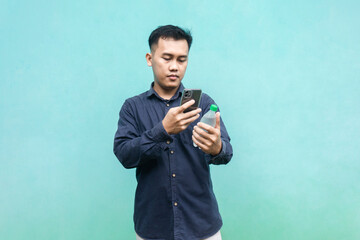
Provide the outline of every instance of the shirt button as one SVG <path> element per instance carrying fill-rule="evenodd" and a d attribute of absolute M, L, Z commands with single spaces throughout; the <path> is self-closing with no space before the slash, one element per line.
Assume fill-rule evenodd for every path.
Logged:
<path fill-rule="evenodd" d="M 177 206 L 179 204 L 176 202 L 175 201 L 174 206 Z"/>
<path fill-rule="evenodd" d="M 166 140 L 168 141 L 165 143 L 170 144 L 170 140 Z"/>
<path fill-rule="evenodd" d="M 172 175 L 175 179 L 176 175 L 176 174 L 172 174 Z"/>
<path fill-rule="evenodd" d="M 171 105 L 167 103 L 166 106 L 169 107 Z"/>
<path fill-rule="evenodd" d="M 169 152 L 172 154 L 175 152 L 172 150 Z"/>

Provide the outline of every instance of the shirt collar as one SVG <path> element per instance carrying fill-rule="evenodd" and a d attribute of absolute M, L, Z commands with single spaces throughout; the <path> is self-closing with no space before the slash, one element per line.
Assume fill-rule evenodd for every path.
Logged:
<path fill-rule="evenodd" d="M 150 96 L 154 95 L 158 98 L 162 100 L 164 99 L 160 97 L 153 88 L 154 84 L 154 82 L 152 82 L 149 90 L 147 91 L 146 96 L 148 97 L 152 97 Z M 173 97 L 169 100 L 171 100 L 179 98 L 181 96 L 184 89 L 184 87 L 182 83 L 180 83 L 180 85 Z"/>

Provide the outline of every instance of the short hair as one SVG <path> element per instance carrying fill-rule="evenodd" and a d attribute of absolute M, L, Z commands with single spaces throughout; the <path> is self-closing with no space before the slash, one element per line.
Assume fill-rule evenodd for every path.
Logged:
<path fill-rule="evenodd" d="M 152 32 L 149 37 L 148 41 L 150 49 L 150 51 L 153 45 L 158 43 L 159 39 L 160 38 L 165 39 L 172 38 L 176 40 L 183 40 L 181 39 L 187 40 L 189 51 L 192 43 L 192 39 L 191 32 L 187 29 L 183 29 L 177 26 L 170 25 L 166 25 L 164 26 L 160 26 L 154 30 Z"/>

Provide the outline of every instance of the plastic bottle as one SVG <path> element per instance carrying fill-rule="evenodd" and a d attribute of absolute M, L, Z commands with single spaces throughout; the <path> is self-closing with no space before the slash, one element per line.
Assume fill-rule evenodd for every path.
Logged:
<path fill-rule="evenodd" d="M 201 118 L 200 122 L 207 124 L 213 127 L 215 127 L 216 123 L 216 112 L 218 109 L 217 105 L 213 104 L 210 106 L 210 110 Z M 198 146 L 193 142 L 193 146 L 196 147 Z M 203 130 L 207 132 L 207 131 L 203 129 Z"/>

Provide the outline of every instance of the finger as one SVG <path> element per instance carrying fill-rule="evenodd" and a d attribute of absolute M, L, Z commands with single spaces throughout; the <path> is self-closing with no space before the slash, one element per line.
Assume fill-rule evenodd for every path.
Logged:
<path fill-rule="evenodd" d="M 220 112 L 217 112 L 216 115 L 216 123 L 215 128 L 220 130 Z"/>
<path fill-rule="evenodd" d="M 209 147 L 212 143 L 210 135 L 203 131 L 201 132 L 203 133 L 199 133 L 194 130 L 193 129 L 193 134 L 197 140 L 204 144 L 205 145 Z M 202 135 L 203 134 L 205 135 Z"/>
<path fill-rule="evenodd" d="M 201 116 L 198 114 L 189 118 L 184 119 L 182 123 L 182 124 L 186 125 L 189 125 Z"/>
<path fill-rule="evenodd" d="M 205 151 L 209 148 L 207 146 L 195 137 L 195 135 L 193 135 L 192 138 L 193 142 L 202 150 Z"/>
<path fill-rule="evenodd" d="M 192 99 L 191 100 L 181 105 L 178 109 L 179 112 L 182 112 L 191 106 L 196 102 L 194 101 L 196 100 Z"/>
<path fill-rule="evenodd" d="M 196 108 L 198 109 L 195 109 L 189 112 L 185 113 L 184 113 L 183 117 L 185 118 L 189 118 L 200 113 L 202 111 L 201 108 Z"/>
<path fill-rule="evenodd" d="M 199 147 L 199 143 L 200 144 L 198 140 L 196 139 L 194 135 L 192 135 L 192 140 L 198 148 Z"/>
<path fill-rule="evenodd" d="M 208 133 L 213 134 L 215 133 L 215 128 L 214 128 L 207 124 L 200 122 L 197 124 L 198 127 L 207 131 Z"/>
<path fill-rule="evenodd" d="M 193 130 L 199 135 L 203 137 L 204 138 L 209 139 L 211 138 L 210 134 L 205 131 L 201 128 L 197 126 L 195 126 Z"/>

